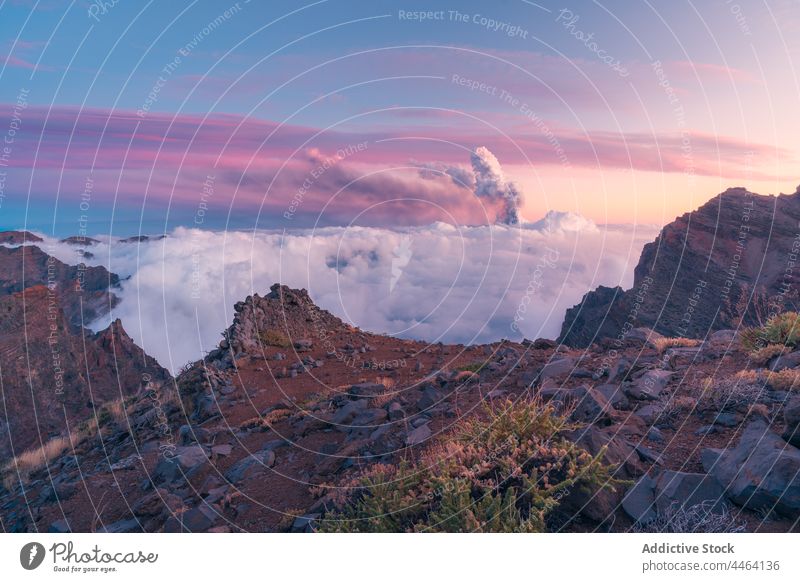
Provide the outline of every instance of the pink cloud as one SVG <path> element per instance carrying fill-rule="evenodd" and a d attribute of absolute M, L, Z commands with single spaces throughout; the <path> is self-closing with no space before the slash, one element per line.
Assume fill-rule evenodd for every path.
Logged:
<path fill-rule="evenodd" d="M 321 132 L 315 128 L 231 115 L 214 116 L 150 114 L 140 117 L 135 112 L 59 107 L 52 110 L 34 106 L 27 108 L 11 162 L 22 176 L 33 170 L 34 191 L 51 197 L 60 184 L 64 199 L 79 196 L 90 173 L 96 181 L 95 192 L 111 201 L 118 189 L 120 198 L 130 205 L 174 203 L 188 207 L 198 204 L 204 179 L 214 174 L 217 191 L 209 204 L 221 208 L 260 210 L 266 215 L 280 216 L 308 180 L 296 217 L 314 220 L 322 211 L 326 223 L 347 222 L 368 208 L 370 221 L 416 224 L 449 218 L 465 224 L 491 222 L 495 209 L 482 207 L 470 192 L 446 179 L 422 179 L 417 160 L 467 167 L 470 150 L 480 145 L 488 147 L 505 165 L 542 168 L 561 165 L 566 158 L 570 166 L 592 168 L 623 168 L 653 172 L 693 172 L 700 175 L 756 179 L 770 175 L 762 168 L 777 156 L 788 159 L 789 153 L 766 145 L 748 143 L 734 138 L 697 133 L 690 134 L 688 156 L 683 136 L 672 134 L 581 132 L 554 124 L 550 137 L 527 126 L 513 133 L 513 141 L 499 134 L 479 131 L 461 113 L 438 110 L 448 121 L 447 127 L 409 126 L 393 113 L 357 132 L 338 129 Z M 367 146 L 338 160 L 337 152 L 360 143 Z M 336 162 L 314 177 L 314 173 L 326 159 Z M 11 111 L 8 103 L 0 111 Z"/>

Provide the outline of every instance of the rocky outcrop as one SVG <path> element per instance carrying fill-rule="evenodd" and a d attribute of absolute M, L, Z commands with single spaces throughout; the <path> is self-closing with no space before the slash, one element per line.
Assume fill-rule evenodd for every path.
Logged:
<path fill-rule="evenodd" d="M 57 290 L 58 300 L 72 325 L 83 325 L 109 312 L 118 303 L 118 299 L 111 290 L 119 285 L 119 277 L 101 266 L 68 265 L 46 253 L 37 246 L 23 246 L 12 248 L 0 246 L 0 295 L 9 295 L 37 285 L 43 285 Z"/>
<path fill-rule="evenodd" d="M 644 326 L 670 337 L 678 336 L 700 338 L 710 331 L 736 327 L 740 320 L 751 325 L 768 310 L 767 301 L 790 304 L 797 296 L 797 291 L 786 286 L 792 282 L 793 255 L 800 250 L 800 191 L 791 195 L 767 196 L 752 193 L 742 188 L 733 188 L 720 194 L 695 211 L 685 214 L 663 228 L 656 240 L 645 245 L 635 271 L 633 288 L 628 289 L 601 287 L 586 294 L 580 303 L 567 311 L 559 339 L 570 346 L 584 347 L 602 338 L 624 339 L 632 328 Z"/>
<path fill-rule="evenodd" d="M 0 244 L 6 244 L 17 245 L 26 243 L 43 242 L 42 238 L 28 231 L 5 231 L 0 233 Z"/>
<path fill-rule="evenodd" d="M 71 324 L 60 305 L 57 293 L 41 285 L 0 297 L 0 367 L 3 384 L 4 418 L 7 422 L 0 434 L 0 454 L 18 453 L 64 431 L 68 422 L 78 422 L 91 416 L 103 403 L 131 395 L 150 382 L 160 382 L 169 377 L 167 372 L 137 346 L 124 330 L 119 320 L 96 334 Z"/>

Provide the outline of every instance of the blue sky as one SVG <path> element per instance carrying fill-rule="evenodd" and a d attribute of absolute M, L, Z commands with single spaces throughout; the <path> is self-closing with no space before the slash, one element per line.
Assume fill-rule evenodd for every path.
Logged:
<path fill-rule="evenodd" d="M 481 211 L 456 188 L 413 182 L 414 163 L 456 165 L 469 169 L 469 150 L 484 145 L 494 152 L 506 172 L 525 192 L 524 216 L 533 221 L 551 209 L 575 211 L 600 222 L 665 222 L 732 185 L 745 185 L 763 193 L 792 192 L 797 182 L 796 105 L 800 90 L 796 70 L 799 11 L 789 0 L 677 2 L 388 2 L 119 2 L 115 3 L 7 1 L 0 3 L 0 133 L 11 126 L 22 89 L 26 108 L 4 183 L 0 227 L 34 226 L 68 234 L 84 213 L 79 206 L 88 174 L 96 181 L 89 220 L 95 231 L 129 232 L 192 224 L 198 203 L 198 187 L 209 174 L 221 175 L 206 228 L 281 227 L 280 215 L 318 159 L 333 156 L 340 147 L 365 140 L 373 145 L 337 166 L 347 180 L 391 171 L 392 180 L 365 179 L 339 195 L 330 173 L 316 183 L 319 195 L 308 201 L 294 225 L 345 223 L 384 197 L 395 200 L 403 190 L 436 202 L 465 222 L 481 221 Z M 408 204 L 374 220 L 408 225 L 439 217 Z M 434 18 L 420 23 L 400 13 L 435 12 Z M 484 85 L 486 89 L 466 89 L 455 77 Z M 652 62 L 662 62 L 661 77 Z M 680 147 L 688 139 L 688 156 Z"/>

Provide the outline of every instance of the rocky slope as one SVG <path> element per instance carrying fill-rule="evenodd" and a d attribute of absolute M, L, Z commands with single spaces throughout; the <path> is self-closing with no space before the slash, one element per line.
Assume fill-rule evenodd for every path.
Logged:
<path fill-rule="evenodd" d="M 310 531 L 332 524 L 341 508 L 363 497 L 355 483 L 366 470 L 386 471 L 411 462 L 444 462 L 460 450 L 449 435 L 508 402 L 545 402 L 566 415 L 557 437 L 601 458 L 623 486 L 616 489 L 569 488 L 558 494 L 558 508 L 546 520 L 550 531 L 622 531 L 651 528 L 671 512 L 706 508 L 698 528 L 710 532 L 710 522 L 753 531 L 795 531 L 800 515 L 799 453 L 795 436 L 800 424 L 797 392 L 761 381 L 761 368 L 736 380 L 752 364 L 730 331 L 719 332 L 693 347 L 668 347 L 647 329 L 632 330 L 624 347 L 612 352 L 596 343 L 587 350 L 570 349 L 546 340 L 522 343 L 500 342 L 486 346 L 434 345 L 366 333 L 315 307 L 305 291 L 274 285 L 266 296 L 253 296 L 235 306 L 236 315 L 218 349 L 182 372 L 175 380 L 152 381 L 126 403 L 123 411 L 75 442 L 74 452 L 58 454 L 28 473 L 24 482 L 7 476 L 0 497 L 0 521 L 5 531 Z M 764 365 L 791 370 L 800 360 L 800 351 Z M 480 467 L 503 454 L 502 445 L 474 467 L 463 467 L 464 476 L 480 474 Z M 497 474 L 487 482 L 506 483 L 513 475 Z"/>
<path fill-rule="evenodd" d="M 0 246 L 0 296 L 16 293 L 32 286 L 42 285 L 58 289 L 59 303 L 73 325 L 80 326 L 106 314 L 118 301 L 112 290 L 119 285 L 119 276 L 100 266 L 68 265 L 49 255 L 37 246 L 24 246 L 12 247 Z"/>
<path fill-rule="evenodd" d="M 651 328 L 665 335 L 704 338 L 707 332 L 761 322 L 772 312 L 797 308 L 796 263 L 800 242 L 800 189 L 793 195 L 763 196 L 737 188 L 725 191 L 696 210 L 682 216 L 663 228 L 656 240 L 645 246 L 636 269 L 633 287 L 629 290 L 601 287 L 586 294 L 581 303 L 567 311 L 559 340 L 571 346 L 584 347 L 601 338 L 622 340 L 628 330 L 642 326 Z"/>
<path fill-rule="evenodd" d="M 160 381 L 169 377 L 166 371 L 134 344 L 118 320 L 95 335 L 81 325 L 105 313 L 118 301 L 110 290 L 119 283 L 119 278 L 102 267 L 70 266 L 48 255 L 37 246 L 0 247 L 0 373 L 3 409 L 0 419 L 0 453 L 7 459 L 43 443 L 96 414 L 102 405 L 135 394 L 149 377 Z M 26 232 L 0 232 L 0 239 L 9 244 L 42 242 L 40 238 Z"/>

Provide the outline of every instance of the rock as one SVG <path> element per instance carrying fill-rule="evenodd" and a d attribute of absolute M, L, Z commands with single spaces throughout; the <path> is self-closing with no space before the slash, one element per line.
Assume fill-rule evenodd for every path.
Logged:
<path fill-rule="evenodd" d="M 310 351 L 313 346 L 312 340 L 308 339 L 299 339 L 293 342 L 294 348 L 299 352 Z"/>
<path fill-rule="evenodd" d="M 726 490 L 728 498 L 738 505 L 755 510 L 774 507 L 777 512 L 793 518 L 800 515 L 800 451 L 771 431 L 767 423 L 759 419 L 751 422 L 744 430 L 737 447 L 723 450 L 713 449 L 703 451 L 701 458 L 704 467 Z"/>
<path fill-rule="evenodd" d="M 654 404 L 647 404 L 637 409 L 634 414 L 640 417 L 646 424 L 651 425 L 655 423 L 663 413 L 663 409 L 660 405 Z"/>
<path fill-rule="evenodd" d="M 576 399 L 577 403 L 572 413 L 571 417 L 574 421 L 588 423 L 606 423 L 609 419 L 609 413 L 612 408 L 608 400 L 599 391 L 591 390 L 585 386 L 581 386 L 572 390 L 572 396 Z"/>
<path fill-rule="evenodd" d="M 800 396 L 793 396 L 787 403 L 784 408 L 784 419 L 786 427 L 782 437 L 796 447 L 800 447 Z"/>
<path fill-rule="evenodd" d="M 556 348 L 558 344 L 554 341 L 549 339 L 542 338 L 538 338 L 530 344 L 532 349 L 537 350 L 541 350 L 552 349 Z"/>
<path fill-rule="evenodd" d="M 220 456 L 229 456 L 233 449 L 232 445 L 228 444 L 220 444 L 218 445 L 214 445 L 211 449 L 212 454 Z"/>
<path fill-rule="evenodd" d="M 422 395 L 417 402 L 417 407 L 420 411 L 424 411 L 430 409 L 441 401 L 443 397 L 442 393 L 437 389 L 429 385 L 422 389 Z"/>
<path fill-rule="evenodd" d="M 541 383 L 548 379 L 561 377 L 565 376 L 571 372 L 575 366 L 576 360 L 571 357 L 566 357 L 556 360 L 552 360 L 545 364 L 539 373 L 538 378 L 539 383 Z"/>
<path fill-rule="evenodd" d="M 694 435 L 699 436 L 704 436 L 716 433 L 718 429 L 713 425 L 708 425 L 698 428 L 694 433 Z"/>
<path fill-rule="evenodd" d="M 425 423 L 409 432 L 405 441 L 407 446 L 412 446 L 421 444 L 428 440 L 432 434 L 429 424 Z"/>
<path fill-rule="evenodd" d="M 731 329 L 726 329 L 724 330 L 720 330 L 713 333 L 708 337 L 708 341 L 710 344 L 725 345 L 733 345 L 736 338 L 736 331 Z"/>
<path fill-rule="evenodd" d="M 100 533 L 130 533 L 141 532 L 143 528 L 137 519 L 125 519 L 127 520 L 122 520 L 100 527 L 97 531 Z"/>
<path fill-rule="evenodd" d="M 182 526 L 190 532 L 203 532 L 209 530 L 213 525 L 217 517 L 216 513 L 207 503 L 202 503 L 196 507 L 188 510 L 181 516 Z"/>
<path fill-rule="evenodd" d="M 181 477 L 190 476 L 200 469 L 207 460 L 207 456 L 202 446 L 198 445 L 176 447 L 174 456 L 162 459 L 157 465 L 153 473 L 152 478 L 156 484 L 164 482 L 170 483 Z"/>
<path fill-rule="evenodd" d="M 295 519 L 292 525 L 291 530 L 292 533 L 312 533 L 316 528 L 316 523 L 322 515 L 319 513 L 311 513 L 305 515 L 299 516 Z"/>
<path fill-rule="evenodd" d="M 626 394 L 632 398 L 640 400 L 656 400 L 663 391 L 672 376 L 672 373 L 664 370 L 650 370 L 636 380 L 626 388 Z"/>
<path fill-rule="evenodd" d="M 610 403 L 614 408 L 621 409 L 626 409 L 630 406 L 630 402 L 619 385 L 615 384 L 603 384 L 595 387 L 594 390 L 601 393 Z"/>
<path fill-rule="evenodd" d="M 638 480 L 624 496 L 622 502 L 622 507 L 631 519 L 640 524 L 646 524 L 654 520 L 657 516 L 655 508 L 655 482 L 649 475 L 644 475 Z"/>
<path fill-rule="evenodd" d="M 117 471 L 127 470 L 142 466 L 142 458 L 137 454 L 133 454 L 109 466 L 109 468 L 112 472 Z"/>
<path fill-rule="evenodd" d="M 367 408 L 367 400 L 361 398 L 360 400 L 350 401 L 342 407 L 338 409 L 332 418 L 331 423 L 335 425 L 349 425 L 354 417 Z"/>
<path fill-rule="evenodd" d="M 389 421 L 396 421 L 401 420 L 405 417 L 405 413 L 400 403 L 395 401 L 390 403 L 387 410 L 388 414 Z"/>
<path fill-rule="evenodd" d="M 800 365 L 800 349 L 792 352 L 778 356 L 772 359 L 769 364 L 769 369 L 773 371 L 780 371 L 786 369 L 793 369 Z"/>
<path fill-rule="evenodd" d="M 70 533 L 71 529 L 67 521 L 62 519 L 51 523 L 48 529 L 48 533 Z"/>
<path fill-rule="evenodd" d="M 690 507 L 703 504 L 712 512 L 719 513 L 725 509 L 723 488 L 711 476 L 698 473 L 688 473 L 666 470 L 655 478 L 645 475 L 630 489 L 623 499 L 622 506 L 626 513 L 635 521 L 641 524 L 647 524 L 668 509 L 678 507 Z"/>
<path fill-rule="evenodd" d="M 728 427 L 730 428 L 739 426 L 742 420 L 740 415 L 733 413 L 720 413 L 715 416 L 713 420 L 713 424 L 719 426 Z"/>
<path fill-rule="evenodd" d="M 631 369 L 631 362 L 625 358 L 620 358 L 615 364 L 608 369 L 608 383 L 614 383 L 624 381 Z"/>
<path fill-rule="evenodd" d="M 270 450 L 261 450 L 246 457 L 235 464 L 224 474 L 227 481 L 233 484 L 239 484 L 250 476 L 273 466 L 275 462 L 275 454 Z"/>
<path fill-rule="evenodd" d="M 664 442 L 664 437 L 660 430 L 657 427 L 653 426 L 648 429 L 647 434 L 647 439 L 653 442 L 659 443 Z"/>

